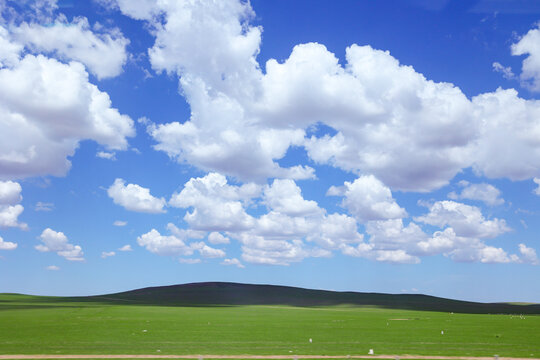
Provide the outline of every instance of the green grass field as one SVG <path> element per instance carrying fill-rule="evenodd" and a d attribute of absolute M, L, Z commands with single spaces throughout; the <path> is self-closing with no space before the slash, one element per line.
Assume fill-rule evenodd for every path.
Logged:
<path fill-rule="evenodd" d="M 367 355 L 369 349 L 374 349 L 375 354 L 402 354 L 473 356 L 489 356 L 540 357 L 540 315 L 517 316 L 513 315 L 465 314 L 442 312 L 402 310 L 363 306 L 298 307 L 279 305 L 203 306 L 194 307 L 159 305 L 135 305 L 129 302 L 107 302 L 4 294 L 0 296 L 0 354 L 222 354 L 226 355 L 255 354 L 292 355 L 296 354 L 317 355 Z"/>

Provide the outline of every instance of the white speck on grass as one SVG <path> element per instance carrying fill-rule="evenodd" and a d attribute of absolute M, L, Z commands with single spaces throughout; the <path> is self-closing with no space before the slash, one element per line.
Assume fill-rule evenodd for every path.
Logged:
<path fill-rule="evenodd" d="M 369 350 L 368 354 L 371 355 L 375 354 L 374 353 L 374 350 L 373 349 L 369 349 Z"/>
<path fill-rule="evenodd" d="M 146 328 L 145 330 L 142 330 L 142 332 L 147 332 Z"/>
<path fill-rule="evenodd" d="M 312 339 L 310 337 L 309 342 L 312 343 Z"/>
<path fill-rule="evenodd" d="M 444 335 L 444 331 L 441 331 L 441 335 Z"/>

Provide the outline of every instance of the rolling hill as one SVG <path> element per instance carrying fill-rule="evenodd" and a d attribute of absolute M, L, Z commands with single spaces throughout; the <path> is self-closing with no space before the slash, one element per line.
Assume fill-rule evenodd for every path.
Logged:
<path fill-rule="evenodd" d="M 437 311 L 463 313 L 494 314 L 504 313 L 509 314 L 540 314 L 540 304 L 483 303 L 455 300 L 419 294 L 396 294 L 345 292 L 306 289 L 286 286 L 260 285 L 220 282 L 205 282 L 178 285 L 151 287 L 106 295 L 76 298 L 78 300 L 137 304 L 179 306 L 204 306 L 217 305 L 226 306 L 249 305 L 286 305 L 304 307 L 345 305 L 360 306 L 373 306 L 394 309 Z"/>

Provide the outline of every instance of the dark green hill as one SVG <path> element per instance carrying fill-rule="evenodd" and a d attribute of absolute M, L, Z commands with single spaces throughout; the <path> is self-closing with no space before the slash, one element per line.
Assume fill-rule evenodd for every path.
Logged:
<path fill-rule="evenodd" d="M 327 291 L 321 290 L 314 290 L 292 287 L 268 285 L 257 285 L 217 282 L 206 282 L 167 286 L 151 287 L 107 295 L 90 297 L 85 299 L 91 301 L 103 301 L 128 304 L 140 304 L 178 306 L 203 306 L 216 305 L 225 306 L 248 305 L 285 305 L 309 307 L 316 306 L 351 305 L 360 306 L 374 306 L 397 309 L 470 313 L 487 313 L 540 314 L 540 304 L 521 305 L 505 303 L 482 303 L 454 300 L 418 294 L 393 294 Z"/>

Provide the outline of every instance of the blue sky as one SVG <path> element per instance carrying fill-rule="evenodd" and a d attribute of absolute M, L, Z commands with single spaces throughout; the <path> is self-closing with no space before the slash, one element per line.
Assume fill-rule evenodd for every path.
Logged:
<path fill-rule="evenodd" d="M 276 284 L 326 289 L 398 293 L 421 293 L 477 301 L 539 301 L 540 159 L 540 8 L 535 1 L 480 0 L 471 2 L 451 1 L 240 1 L 70 0 L 7 1 L 0 4 L 0 291 L 56 295 L 98 294 L 150 286 L 202 281 L 227 281 Z"/>

